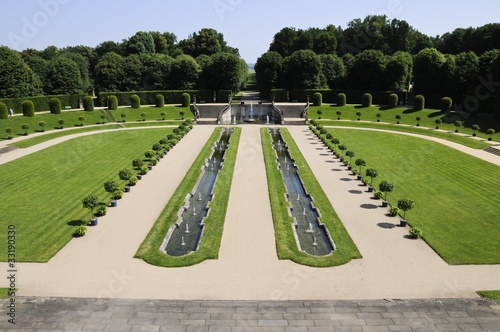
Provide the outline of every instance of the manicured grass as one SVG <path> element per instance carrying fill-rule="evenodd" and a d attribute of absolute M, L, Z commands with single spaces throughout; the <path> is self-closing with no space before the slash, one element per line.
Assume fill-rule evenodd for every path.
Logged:
<path fill-rule="evenodd" d="M 9 288 L 0 288 L 0 298 L 5 298 L 9 296 Z"/>
<path fill-rule="evenodd" d="M 142 107 L 138 109 L 133 109 L 129 107 L 125 108 L 120 108 L 116 110 L 111 110 L 109 111 L 118 122 L 123 120 L 120 114 L 126 114 L 125 122 L 136 122 L 144 120 L 141 115 L 142 113 L 146 113 L 146 121 L 158 120 L 159 122 L 163 118 L 161 114 L 162 112 L 166 112 L 165 119 L 168 120 L 181 120 L 180 112 L 183 111 L 185 112 L 184 119 L 194 119 L 194 115 L 190 109 L 190 107 L 174 106 L 166 106 L 162 108 L 152 107 Z"/>
<path fill-rule="evenodd" d="M 24 135 L 25 131 L 21 128 L 24 123 L 28 124 L 30 128 L 27 133 L 39 132 L 42 129 L 39 125 L 40 120 L 46 122 L 45 129 L 46 131 L 58 129 L 62 126 L 58 123 L 59 119 L 64 119 L 64 128 L 79 127 L 81 123 L 79 119 L 80 115 L 85 117 L 84 124 L 89 125 L 99 124 L 102 123 L 101 115 L 102 113 L 98 110 L 94 110 L 93 112 L 79 111 L 62 111 L 62 114 L 38 113 L 34 117 L 16 116 L 10 117 L 7 119 L 0 119 L 0 140 L 5 140 L 9 137 L 6 131 L 7 126 L 13 129 L 11 136 L 15 137 Z"/>
<path fill-rule="evenodd" d="M 338 118 L 337 111 L 342 111 L 341 120 L 357 120 L 356 112 L 362 112 L 361 121 L 377 121 L 377 113 L 381 114 L 380 122 L 395 123 L 400 120 L 400 124 L 417 125 L 416 116 L 421 118 L 420 127 L 436 128 L 435 119 L 441 119 L 443 123 L 439 125 L 440 129 L 454 132 L 456 128 L 454 125 L 455 120 L 451 120 L 438 110 L 426 109 L 416 112 L 412 108 L 400 107 L 392 109 L 388 109 L 382 106 L 373 106 L 366 108 L 354 105 L 347 105 L 342 107 L 333 105 L 326 104 L 322 106 L 311 106 L 309 113 L 309 119 L 318 119 L 317 111 L 321 109 L 323 113 L 320 117 L 324 120 L 333 120 Z M 500 141 L 500 121 L 485 117 L 477 117 L 465 120 L 464 127 L 460 128 L 459 132 L 473 135 L 473 130 L 469 127 L 474 124 L 478 124 L 482 130 L 477 133 L 479 137 L 486 138 L 490 137 L 484 132 L 490 128 L 494 128 L 497 133 L 493 135 L 493 140 Z M 398 114 L 402 116 L 401 120 L 395 119 Z"/>
<path fill-rule="evenodd" d="M 394 131 L 405 132 L 429 136 L 440 138 L 464 145 L 476 149 L 481 149 L 488 146 L 492 146 L 489 143 L 466 137 L 453 133 L 436 131 L 431 128 L 413 127 L 389 124 L 365 122 L 347 121 L 340 121 L 318 120 L 321 125 L 328 126 L 349 127 L 381 129 Z"/>
<path fill-rule="evenodd" d="M 317 181 L 295 143 L 293 139 L 286 128 L 282 128 L 282 134 L 290 149 L 290 152 L 300 169 L 300 173 L 307 189 L 311 193 L 315 200 L 315 204 L 320 210 L 323 216 L 322 220 L 327 226 L 337 246 L 337 251 L 328 256 L 315 257 L 299 251 L 294 236 L 292 227 L 293 219 L 289 216 L 287 208 L 289 204 L 285 198 L 286 189 L 280 172 L 277 167 L 276 160 L 276 156 L 271 143 L 271 137 L 267 128 L 261 128 L 261 135 L 267 173 L 269 191 L 273 215 L 277 245 L 278 257 L 281 259 L 289 259 L 297 263 L 310 266 L 323 267 L 341 265 L 350 261 L 354 258 L 361 258 L 361 255 L 336 213 L 323 190 Z"/>
<path fill-rule="evenodd" d="M 92 194 L 97 195 L 101 201 L 108 202 L 111 196 L 104 191 L 103 185 L 105 181 L 113 179 L 123 188 L 124 182 L 118 178 L 118 171 L 126 167 L 132 169 L 131 161 L 136 158 L 144 158 L 144 151 L 150 149 L 153 144 L 172 132 L 171 128 L 134 130 L 102 133 L 73 139 L 51 147 L 0 166 L 0 182 L 2 186 L 0 193 L 0 200 L 2 204 L 2 217 L 0 221 L 0 227 L 6 229 L 9 224 L 16 224 L 18 242 L 16 248 L 16 260 L 24 262 L 46 262 L 71 240 L 76 226 L 90 219 L 90 211 L 82 208 L 81 200 L 87 195 Z M 6 261 L 6 247 L 0 247 L 0 261 Z"/>
<path fill-rule="evenodd" d="M 168 267 L 178 267 L 194 265 L 208 259 L 217 259 L 219 252 L 229 196 L 238 147 L 242 128 L 236 128 L 231 137 L 231 143 L 229 148 L 226 152 L 224 166 L 220 173 L 214 190 L 215 197 L 211 204 L 211 211 L 209 217 L 205 219 L 206 224 L 204 237 L 198 251 L 182 257 L 173 257 L 160 252 L 159 249 L 170 227 L 177 219 L 177 213 L 184 204 L 185 197 L 193 188 L 201 173 L 201 168 L 205 160 L 209 156 L 214 143 L 220 136 L 221 129 L 217 127 L 187 173 L 163 211 L 136 253 L 135 257 L 142 259 L 152 265 Z"/>
<path fill-rule="evenodd" d="M 438 143 L 423 139 L 399 134 L 335 128 L 326 130 L 356 154 L 352 163 L 358 158 L 364 158 L 367 164 L 363 169 L 363 174 L 369 166 L 379 170 L 379 176 L 373 181 L 375 189 L 383 179 L 395 182 L 395 190 L 387 196 L 392 206 L 397 206 L 397 201 L 405 197 L 414 200 L 416 204 L 415 208 L 406 214 L 410 224 L 422 228 L 424 232 L 424 238 L 449 264 L 500 264 L 500 258 L 500 203 L 500 196 L 497 191 L 500 186 L 500 167 Z"/>
<path fill-rule="evenodd" d="M 500 301 L 500 291 L 479 291 L 478 293 L 482 296 L 486 298 L 492 299 L 498 301 Z"/>

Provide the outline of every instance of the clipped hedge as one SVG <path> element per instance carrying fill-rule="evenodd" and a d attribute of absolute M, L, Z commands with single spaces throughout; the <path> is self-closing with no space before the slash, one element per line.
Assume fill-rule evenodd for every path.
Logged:
<path fill-rule="evenodd" d="M 423 110 L 425 106 L 425 100 L 424 96 L 420 95 L 417 95 L 414 100 L 414 110 L 417 111 Z"/>
<path fill-rule="evenodd" d="M 118 108 L 118 100 L 116 96 L 112 95 L 110 95 L 108 101 L 108 108 L 111 110 L 117 110 Z"/>
<path fill-rule="evenodd" d="M 94 111 L 94 102 L 92 97 L 90 96 L 85 96 L 83 100 L 83 106 L 84 110 L 90 112 Z"/>
<path fill-rule="evenodd" d="M 190 93 L 183 93 L 182 96 L 182 100 L 181 98 L 182 102 L 181 103 L 183 107 L 187 107 L 190 106 L 191 102 L 191 98 L 189 94 Z"/>
<path fill-rule="evenodd" d="M 34 117 L 35 113 L 35 109 L 34 104 L 31 100 L 25 100 L 22 104 L 23 114 L 24 116 L 29 117 Z"/>
<path fill-rule="evenodd" d="M 159 108 L 163 108 L 165 104 L 164 96 L 161 94 L 157 94 L 156 97 L 156 107 Z"/>
<path fill-rule="evenodd" d="M 304 102 L 307 100 L 307 96 L 312 95 L 317 92 L 322 93 L 322 99 L 323 103 L 337 103 L 337 97 L 339 93 L 344 93 L 346 97 L 350 104 L 363 104 L 363 95 L 366 93 L 370 93 L 372 96 L 372 102 L 375 104 L 384 105 L 387 103 L 388 97 L 393 92 L 389 91 L 374 91 L 352 90 L 347 90 L 335 89 L 331 90 L 327 89 L 308 89 L 304 90 L 290 90 L 290 100 L 296 100 L 300 102 Z"/>
<path fill-rule="evenodd" d="M 362 106 L 365 107 L 371 107 L 372 105 L 372 95 L 369 93 L 364 93 L 362 99 Z"/>
<path fill-rule="evenodd" d="M 446 112 L 450 110 L 452 106 L 452 99 L 448 97 L 443 97 L 440 103 L 440 109 L 442 112 Z"/>
<path fill-rule="evenodd" d="M 287 90 L 285 89 L 272 89 L 269 98 L 272 102 L 274 96 L 275 101 L 278 102 L 287 102 Z"/>
<path fill-rule="evenodd" d="M 141 107 L 141 103 L 140 98 L 138 95 L 135 94 L 131 96 L 131 107 L 135 109 L 139 109 Z"/>
<path fill-rule="evenodd" d="M 0 119 L 8 119 L 9 115 L 7 105 L 4 103 L 0 103 Z"/>
<path fill-rule="evenodd" d="M 337 105 L 340 106 L 345 106 L 346 104 L 346 95 L 343 93 L 339 93 L 337 96 Z"/>
<path fill-rule="evenodd" d="M 397 94 L 393 93 L 394 94 L 389 95 L 388 104 L 388 108 L 393 109 L 391 108 L 396 108 L 398 105 L 399 99 Z"/>
<path fill-rule="evenodd" d="M 316 92 L 315 94 L 314 92 L 313 99 L 313 106 L 322 106 L 322 94 L 318 92 Z"/>
<path fill-rule="evenodd" d="M 60 114 L 61 112 L 61 101 L 57 98 L 51 98 L 49 102 L 50 112 L 50 113 L 55 114 Z"/>
<path fill-rule="evenodd" d="M 157 91 L 146 91 L 124 92 L 100 92 L 98 98 L 100 105 L 106 105 L 108 96 L 115 95 L 118 99 L 119 105 L 126 106 L 131 106 L 131 95 L 138 95 L 143 105 L 155 105 L 156 103 L 157 95 L 160 94 L 164 96 L 164 102 L 167 104 L 182 104 L 182 93 L 188 93 L 192 101 L 195 95 L 198 103 L 203 102 L 209 103 L 213 102 L 213 90 L 159 90 Z M 227 103 L 227 96 L 233 93 L 229 90 L 216 90 L 216 101 L 219 103 Z"/>
<path fill-rule="evenodd" d="M 40 96 L 34 97 L 12 98 L 0 99 L 0 101 L 6 104 L 8 109 L 12 109 L 14 113 L 21 114 L 22 112 L 22 102 L 26 100 L 31 100 L 34 105 L 35 111 L 38 112 L 50 111 L 50 100 L 53 98 L 58 98 L 61 103 L 61 107 L 64 108 L 68 107 L 74 109 L 79 107 L 79 100 L 80 96 L 86 96 L 83 94 L 74 94 L 72 95 L 58 95 Z"/>

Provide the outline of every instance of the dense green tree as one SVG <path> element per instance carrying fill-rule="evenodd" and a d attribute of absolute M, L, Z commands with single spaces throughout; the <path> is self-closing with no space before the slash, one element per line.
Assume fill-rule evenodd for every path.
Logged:
<path fill-rule="evenodd" d="M 122 59 L 121 66 L 123 71 L 123 75 L 121 78 L 120 91 L 136 91 L 144 89 L 142 82 L 142 75 L 144 71 L 144 67 L 140 56 L 134 54 L 129 56 Z"/>
<path fill-rule="evenodd" d="M 324 77 L 329 88 L 332 89 L 339 88 L 346 75 L 346 70 L 344 65 L 343 60 L 336 55 L 328 54 L 321 54 L 320 58 L 322 66 L 322 73 Z"/>
<path fill-rule="evenodd" d="M 413 64 L 413 60 L 412 56 L 408 53 L 404 52 L 397 52 L 392 56 L 387 56 L 387 63 L 385 67 L 385 73 L 384 75 L 386 82 L 383 90 L 402 91 L 408 90 L 411 79 L 412 70 Z"/>
<path fill-rule="evenodd" d="M 387 40 L 388 45 L 391 51 L 390 53 L 394 53 L 399 51 L 406 52 L 410 52 L 413 48 L 414 42 L 412 32 L 412 28 L 407 22 L 403 20 L 393 19 L 390 23 L 386 25 L 385 29 L 385 33 Z"/>
<path fill-rule="evenodd" d="M 169 85 L 171 89 L 192 89 L 197 85 L 201 71 L 201 68 L 198 64 L 194 58 L 188 55 L 181 55 L 173 60 L 172 64 L 170 77 L 169 81 Z"/>
<path fill-rule="evenodd" d="M 125 55 L 138 54 L 155 54 L 155 43 L 152 34 L 142 31 L 140 31 L 123 42 L 123 47 Z"/>
<path fill-rule="evenodd" d="M 106 53 L 113 52 L 117 54 L 122 55 L 123 52 L 121 44 L 113 41 L 105 41 L 96 46 L 95 51 L 98 57 L 102 58 Z"/>
<path fill-rule="evenodd" d="M 121 85 L 121 80 L 123 76 L 123 70 L 122 65 L 123 57 L 114 52 L 109 52 L 104 54 L 97 65 L 95 71 L 95 85 L 96 89 L 100 92 L 107 91 L 120 91 Z"/>
<path fill-rule="evenodd" d="M 284 80 L 285 87 L 290 88 L 288 89 L 301 88 L 312 89 L 321 87 L 321 78 L 322 74 L 320 57 L 310 50 L 298 50 L 289 57 L 284 60 L 284 74 L 285 82 Z"/>
<path fill-rule="evenodd" d="M 26 61 L 26 63 L 33 71 L 38 77 L 40 80 L 44 94 L 48 94 L 47 86 L 49 74 L 49 62 L 39 56 L 33 56 Z"/>
<path fill-rule="evenodd" d="M 278 52 L 268 51 L 258 58 L 256 64 L 255 63 L 256 78 L 258 86 L 261 91 L 269 91 L 272 89 L 279 88 L 281 84 L 281 78 L 283 62 L 283 58 Z"/>
<path fill-rule="evenodd" d="M 479 59 L 474 52 L 470 51 L 471 52 L 464 52 L 457 55 L 455 59 L 455 71 L 452 80 L 455 87 L 454 91 L 463 94 L 467 93 L 477 85 L 477 79 L 479 72 Z"/>
<path fill-rule="evenodd" d="M 425 49 L 419 52 L 414 58 L 413 75 L 413 79 L 417 93 L 423 94 L 428 93 L 434 93 L 442 90 L 443 67 L 447 59 L 442 54 L 434 48 L 430 49 Z"/>
<path fill-rule="evenodd" d="M 195 57 L 202 54 L 211 55 L 218 53 L 222 51 L 221 43 L 220 43 L 218 34 L 214 29 L 204 28 L 199 31 L 199 33 L 194 37 L 196 48 L 196 52 L 192 55 Z"/>
<path fill-rule="evenodd" d="M 40 95 L 42 93 L 40 80 L 32 70 L 22 59 L 19 53 L 4 46 L 0 46 L 0 98 L 15 98 Z"/>
<path fill-rule="evenodd" d="M 289 56 L 293 54 L 296 50 L 296 41 L 299 37 L 295 28 L 284 27 L 280 32 L 276 33 L 270 46 L 268 51 L 273 51 L 278 53 L 284 58 Z"/>
<path fill-rule="evenodd" d="M 337 47 L 337 40 L 334 34 L 330 32 L 326 31 L 321 31 L 315 35 L 313 39 L 313 51 L 317 54 L 335 54 Z"/>
<path fill-rule="evenodd" d="M 151 31 L 149 33 L 153 39 L 154 44 L 155 48 L 155 53 L 160 54 L 168 54 L 169 52 L 169 44 L 167 39 L 164 35 L 157 31 Z"/>
<path fill-rule="evenodd" d="M 248 71 L 248 67 L 243 60 L 235 55 L 228 53 L 218 53 L 211 56 L 209 65 L 208 66 L 208 83 L 210 88 L 215 89 L 226 89 L 238 92 L 246 81 Z"/>
<path fill-rule="evenodd" d="M 480 75 L 484 77 L 489 73 L 491 72 L 493 62 L 500 56 L 500 50 L 494 49 L 496 50 L 491 50 L 484 53 L 479 57 L 478 62 L 478 75 Z"/>
<path fill-rule="evenodd" d="M 384 90 L 385 86 L 384 82 L 381 78 L 384 74 L 386 63 L 386 59 L 383 53 L 377 50 L 366 50 L 356 56 L 353 66 L 352 75 L 354 75 L 349 78 L 353 88 L 375 90 Z"/>
<path fill-rule="evenodd" d="M 55 46 L 48 46 L 41 52 L 40 56 L 45 59 L 45 60 L 50 61 L 54 58 L 59 54 L 59 49 Z"/>
<path fill-rule="evenodd" d="M 80 73 L 81 83 L 81 88 L 82 92 L 89 92 L 91 85 L 90 79 L 89 64 L 88 60 L 82 55 L 83 54 L 70 52 L 63 55 L 64 57 L 69 59 L 76 63 L 78 67 Z"/>
<path fill-rule="evenodd" d="M 142 88 L 147 91 L 154 90 L 168 89 L 168 77 L 170 73 L 173 60 L 170 56 L 163 54 L 155 54 L 150 56 L 146 55 L 142 60 L 143 67 L 142 80 Z"/>

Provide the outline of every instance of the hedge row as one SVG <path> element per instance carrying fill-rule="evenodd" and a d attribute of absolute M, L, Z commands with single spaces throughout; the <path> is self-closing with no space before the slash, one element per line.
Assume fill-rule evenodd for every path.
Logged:
<path fill-rule="evenodd" d="M 160 94 L 164 96 L 164 104 L 181 104 L 183 100 L 181 95 L 184 93 L 188 93 L 192 100 L 195 95 L 198 103 L 202 102 L 213 103 L 213 90 L 168 90 L 166 91 L 147 91 L 125 92 L 105 92 L 99 93 L 99 97 L 98 99 L 101 106 L 108 106 L 108 97 L 113 95 L 117 97 L 119 106 L 131 106 L 131 97 L 135 95 L 139 96 L 142 105 L 155 105 L 157 102 L 157 95 Z M 229 94 L 233 95 L 230 90 L 218 90 L 216 93 L 218 103 L 227 103 Z"/>
<path fill-rule="evenodd" d="M 348 104 L 363 104 L 363 95 L 369 92 L 372 96 L 372 100 L 373 104 L 387 105 L 389 96 L 393 91 L 376 91 L 354 90 L 346 90 L 336 89 L 332 90 L 328 89 L 307 89 L 305 90 L 290 90 L 289 95 L 290 101 L 306 102 L 308 95 L 312 103 L 314 94 L 318 92 L 322 94 L 322 103 L 337 103 L 338 99 L 337 97 L 339 93 L 345 93 Z M 287 92 L 285 89 L 273 89 L 271 93 L 274 95 L 276 102 L 286 102 Z M 406 93 L 399 93 L 400 100 L 406 100 Z"/>
<path fill-rule="evenodd" d="M 61 95 L 29 97 L 19 98 L 0 99 L 0 103 L 5 103 L 9 109 L 13 109 L 14 113 L 22 113 L 23 110 L 22 105 L 23 101 L 28 100 L 32 101 L 34 105 L 35 112 L 50 111 L 50 100 L 53 98 L 57 98 L 61 101 L 61 105 L 63 109 L 68 106 L 73 109 L 75 108 L 79 108 L 79 96 L 86 96 L 83 94 L 76 94 L 72 95 Z"/>

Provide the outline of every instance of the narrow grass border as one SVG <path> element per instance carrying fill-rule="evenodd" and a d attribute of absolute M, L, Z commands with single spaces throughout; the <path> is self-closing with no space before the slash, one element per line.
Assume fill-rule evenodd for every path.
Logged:
<path fill-rule="evenodd" d="M 426 127 L 413 127 L 404 125 L 400 125 L 379 123 L 346 121 L 326 120 L 314 120 L 318 123 L 324 126 L 352 127 L 359 128 L 365 128 L 380 129 L 401 132 L 405 132 L 440 138 L 446 140 L 460 144 L 475 149 L 482 149 L 489 146 L 492 146 L 492 144 L 473 139 L 452 133 L 436 131 L 435 129 Z"/>
<path fill-rule="evenodd" d="M 104 131 L 109 130 L 122 128 L 126 127 L 128 128 L 132 128 L 150 126 L 177 126 L 183 123 L 183 121 L 172 121 L 168 122 L 167 121 L 160 123 L 150 123 L 146 122 L 142 123 L 110 123 L 105 125 L 89 127 L 82 127 L 82 128 L 53 132 L 24 140 L 10 144 L 9 145 L 15 146 L 19 148 L 26 148 L 57 138 L 80 133 Z"/>
<path fill-rule="evenodd" d="M 271 143 L 271 137 L 267 128 L 261 128 L 261 134 L 262 144 L 267 174 L 269 192 L 271 203 L 276 236 L 278 257 L 283 260 L 288 259 L 300 264 L 317 267 L 326 267 L 343 265 L 355 258 L 363 258 L 332 206 L 326 195 L 316 179 L 293 139 L 286 128 L 280 128 L 284 139 L 289 147 L 290 152 L 300 169 L 302 178 L 307 189 L 315 199 L 315 204 L 323 215 L 322 220 L 326 225 L 337 247 L 337 251 L 328 256 L 317 257 L 309 255 L 298 250 L 292 227 L 293 220 L 288 213 L 288 203 L 285 198 L 286 189 L 280 172 L 276 163 L 276 156 Z"/>
<path fill-rule="evenodd" d="M 170 227 L 177 219 L 177 211 L 185 204 L 184 200 L 187 193 L 191 191 L 201 173 L 201 168 L 205 160 L 209 156 L 215 141 L 219 138 L 222 127 L 218 127 L 214 131 L 204 147 L 180 184 L 134 256 L 152 265 L 167 267 L 178 267 L 191 266 L 200 263 L 205 260 L 218 258 L 233 175 L 241 132 L 241 128 L 235 128 L 231 138 L 231 144 L 225 155 L 226 159 L 214 189 L 215 197 L 211 205 L 211 211 L 209 217 L 204 220 L 206 224 L 204 237 L 199 250 L 189 255 L 180 257 L 173 257 L 162 253 L 159 249 Z"/>
<path fill-rule="evenodd" d="M 485 298 L 494 299 L 492 300 L 500 301 L 500 290 L 496 291 L 478 291 L 478 294 Z"/>
<path fill-rule="evenodd" d="M 8 288 L 0 288 L 0 298 L 5 298 L 9 297 L 9 293 L 10 289 Z"/>

